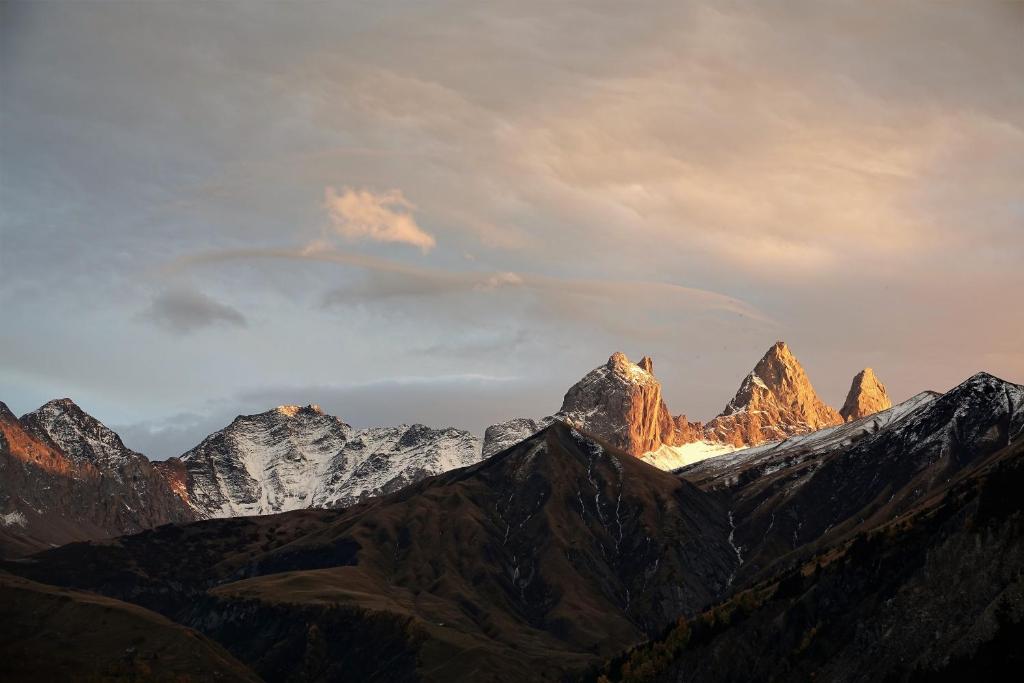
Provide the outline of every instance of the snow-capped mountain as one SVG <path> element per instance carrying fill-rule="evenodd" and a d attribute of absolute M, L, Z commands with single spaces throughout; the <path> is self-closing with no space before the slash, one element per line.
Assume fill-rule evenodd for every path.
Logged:
<path fill-rule="evenodd" d="M 202 518 L 265 514 L 310 507 L 343 507 L 383 494 L 393 492 L 423 478 L 480 461 L 480 439 L 465 431 L 452 428 L 435 429 L 421 425 L 370 428 L 358 431 L 336 417 L 324 413 L 318 406 L 282 406 L 257 415 L 239 416 L 229 426 L 207 437 L 203 442 L 166 466 L 179 472 L 187 501 Z"/>
<path fill-rule="evenodd" d="M 343 507 L 402 488 L 421 479 L 480 461 L 480 439 L 463 430 L 415 425 L 358 430 L 313 406 L 282 406 L 258 415 L 240 416 L 181 457 L 155 463 L 124 445 L 118 435 L 68 399 L 57 399 L 17 419 L 0 403 L 0 553 L 13 556 L 55 544 L 135 533 L 162 524 L 208 518 L 266 514 L 311 507 Z"/>

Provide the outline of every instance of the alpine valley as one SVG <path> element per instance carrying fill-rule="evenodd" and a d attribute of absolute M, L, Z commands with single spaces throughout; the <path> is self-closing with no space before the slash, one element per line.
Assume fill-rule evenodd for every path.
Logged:
<path fill-rule="evenodd" d="M 668 410 L 651 359 L 614 354 L 568 390 L 555 415 L 516 417 L 488 428 L 482 439 L 461 429 L 420 425 L 356 429 L 315 406 L 282 406 L 238 418 L 177 458 L 152 462 L 67 398 L 54 400 L 19 418 L 0 403 L 0 676 L 5 680 L 348 681 L 806 681 L 992 679 L 1022 658 L 1017 644 L 1024 625 L 1024 387 L 980 372 L 943 394 L 926 390 L 895 406 L 873 369 L 858 371 L 840 410 L 822 400 L 787 344 L 778 342 L 757 362 L 720 413 L 705 424 Z"/>

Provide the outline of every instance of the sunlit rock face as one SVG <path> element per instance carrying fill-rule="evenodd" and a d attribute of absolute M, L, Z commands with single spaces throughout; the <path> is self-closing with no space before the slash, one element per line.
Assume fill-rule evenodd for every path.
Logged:
<path fill-rule="evenodd" d="M 740 447 L 774 441 L 839 424 L 844 421 L 837 412 L 818 397 L 804 370 L 783 341 L 775 343 L 745 379 L 734 397 L 719 416 L 708 423 L 705 429 L 708 439 Z"/>
<path fill-rule="evenodd" d="M 644 357 L 640 364 L 633 363 L 623 353 L 615 352 L 606 364 L 594 369 L 566 393 L 559 415 L 569 422 L 637 457 L 674 440 L 675 424 L 662 398 L 660 382 L 653 376 L 653 364 L 650 358 Z"/>
<path fill-rule="evenodd" d="M 703 436 L 701 423 L 689 422 L 684 415 L 672 417 L 662 397 L 661 382 L 653 375 L 653 360 L 646 356 L 634 364 L 624 353 L 616 352 L 602 365 L 589 372 L 566 393 L 560 411 L 555 415 L 540 419 L 518 418 L 490 426 L 485 433 L 483 452 L 485 457 L 501 451 L 551 424 L 554 419 L 560 419 L 637 457 L 665 446 L 680 445 L 700 440 Z"/>
<path fill-rule="evenodd" d="M 889 408 L 893 405 L 884 385 L 879 380 L 871 368 L 865 368 L 854 377 L 851 387 L 840 413 L 844 421 L 849 422 L 859 419 Z"/>

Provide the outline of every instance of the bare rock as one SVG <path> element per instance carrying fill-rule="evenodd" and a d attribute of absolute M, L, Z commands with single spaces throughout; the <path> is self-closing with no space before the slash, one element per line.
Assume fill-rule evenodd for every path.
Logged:
<path fill-rule="evenodd" d="M 850 422 L 890 408 L 893 405 L 884 385 L 879 381 L 872 368 L 865 368 L 854 377 L 848 394 L 840 414 L 845 422 Z"/>
<path fill-rule="evenodd" d="M 774 441 L 840 424 L 844 421 L 838 413 L 819 398 L 802 367 L 783 341 L 775 343 L 745 379 L 734 397 L 719 416 L 705 426 L 706 438 L 740 447 L 751 446 L 770 441 Z"/>

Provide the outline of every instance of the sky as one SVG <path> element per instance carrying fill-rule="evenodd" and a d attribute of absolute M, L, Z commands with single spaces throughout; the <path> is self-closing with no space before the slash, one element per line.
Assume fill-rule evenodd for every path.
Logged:
<path fill-rule="evenodd" d="M 840 406 L 856 371 L 871 365 L 898 401 L 925 389 L 946 390 L 980 369 L 1024 383 L 1024 2 L 664 2 L 82 2 L 0 3 L 0 398 L 19 414 L 66 395 L 152 458 L 178 455 L 235 417 L 288 403 L 315 403 L 357 426 L 420 422 L 482 430 L 500 419 L 554 413 L 567 387 L 614 352 L 652 356 L 671 412 L 705 420 L 718 413 L 765 350 L 777 339 L 786 340 L 826 402 Z"/>

